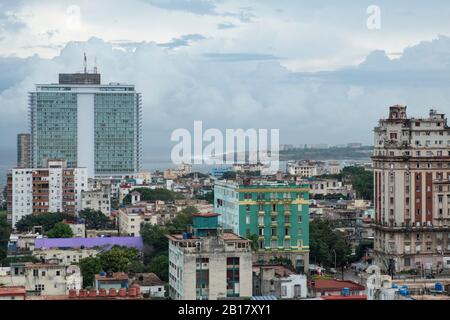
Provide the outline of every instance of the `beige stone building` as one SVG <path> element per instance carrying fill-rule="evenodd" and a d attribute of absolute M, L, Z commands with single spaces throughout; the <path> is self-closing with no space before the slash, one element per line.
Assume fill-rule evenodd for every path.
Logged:
<path fill-rule="evenodd" d="M 374 178 L 375 236 L 375 256 L 377 264 L 384 270 L 397 271 L 408 269 L 415 269 L 424 273 L 438 272 L 443 269 L 450 268 L 450 132 L 445 115 L 432 110 L 427 118 L 408 118 L 405 106 L 390 106 L 389 118 L 380 120 L 379 125 L 375 128 L 373 164 Z"/>
<path fill-rule="evenodd" d="M 79 267 L 74 265 L 66 266 L 61 264 L 45 263 L 13 263 L 10 267 L 8 272 L 4 275 L 0 276 L 0 285 L 5 286 L 24 286 L 27 292 L 37 295 L 67 295 L 70 289 L 81 290 L 82 282 L 82 277 Z"/>

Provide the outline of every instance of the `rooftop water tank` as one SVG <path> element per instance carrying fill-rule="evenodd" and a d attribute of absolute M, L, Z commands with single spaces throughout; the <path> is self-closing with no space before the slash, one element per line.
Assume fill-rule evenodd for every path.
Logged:
<path fill-rule="evenodd" d="M 397 287 L 398 289 L 398 285 L 394 283 L 392 284 L 392 288 L 396 289 Z"/>
<path fill-rule="evenodd" d="M 438 291 L 443 291 L 444 288 L 443 287 L 442 283 L 437 282 L 436 284 L 435 282 L 435 290 Z"/>
<path fill-rule="evenodd" d="M 341 294 L 344 296 L 349 296 L 350 294 L 350 289 L 348 288 L 343 288 Z"/>
<path fill-rule="evenodd" d="M 405 288 L 401 288 L 399 291 L 399 294 L 403 296 L 407 296 L 409 295 L 409 291 Z"/>

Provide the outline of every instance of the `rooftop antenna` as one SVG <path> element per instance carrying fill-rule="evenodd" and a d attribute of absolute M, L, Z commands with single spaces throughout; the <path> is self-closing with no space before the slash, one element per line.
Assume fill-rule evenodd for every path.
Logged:
<path fill-rule="evenodd" d="M 84 73 L 87 73 L 87 61 L 86 54 L 84 51 Z"/>
<path fill-rule="evenodd" d="M 95 56 L 94 59 L 94 73 L 97 74 L 97 60 Z"/>

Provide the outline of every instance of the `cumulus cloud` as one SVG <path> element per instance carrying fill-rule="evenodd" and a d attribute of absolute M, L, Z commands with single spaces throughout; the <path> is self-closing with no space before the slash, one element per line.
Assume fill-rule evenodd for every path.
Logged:
<path fill-rule="evenodd" d="M 158 44 L 159 46 L 173 49 L 179 47 L 188 46 L 195 42 L 206 39 L 207 38 L 200 34 L 189 34 L 187 35 L 182 35 L 182 36 L 178 38 L 174 38 L 170 41 L 171 42 Z"/>
<path fill-rule="evenodd" d="M 151 5 L 162 9 L 180 11 L 185 11 L 197 14 L 205 15 L 206 14 L 216 14 L 215 11 L 216 6 L 215 3 L 219 1 L 213 0 L 143 0 Z"/>
<path fill-rule="evenodd" d="M 279 58 L 249 53 L 213 53 L 196 55 L 187 51 L 172 51 L 153 42 L 135 43 L 135 50 L 118 50 L 115 44 L 96 38 L 83 42 L 70 42 L 61 51 L 59 55 L 51 59 L 45 59 L 35 56 L 25 59 L 15 58 L 0 58 L 0 130 L 2 136 L 0 147 L 14 147 L 16 133 L 27 130 L 27 92 L 33 89 L 35 83 L 56 83 L 58 72 L 73 72 L 82 69 L 83 52 L 87 52 L 90 69 L 95 56 L 104 83 L 113 82 L 133 83 L 143 95 L 144 131 L 144 157 L 168 159 L 173 144 L 170 140 L 170 133 L 179 127 L 193 130 L 193 120 L 202 120 L 205 128 L 279 128 L 282 142 L 298 144 L 305 143 L 341 143 L 351 141 L 372 142 L 372 130 L 380 117 L 385 116 L 389 105 L 398 103 L 408 105 L 408 112 L 414 115 L 425 115 L 431 106 L 443 111 L 450 107 L 450 66 L 447 59 L 450 54 L 450 38 L 440 37 L 432 41 L 424 42 L 406 49 L 404 55 L 398 59 L 390 60 L 383 51 L 372 53 L 359 65 L 328 72 L 295 73 L 282 66 Z M 425 64 L 420 62 L 436 60 Z"/>

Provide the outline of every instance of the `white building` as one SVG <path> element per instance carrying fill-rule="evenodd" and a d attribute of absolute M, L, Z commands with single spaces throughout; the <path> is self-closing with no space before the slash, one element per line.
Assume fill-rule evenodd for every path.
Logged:
<path fill-rule="evenodd" d="M 169 236 L 169 294 L 172 299 L 179 300 L 212 300 L 252 296 L 252 255 L 250 241 L 230 232 L 224 231 L 218 228 L 217 215 L 212 214 L 206 215 L 194 215 L 194 234 L 173 234 Z"/>
<path fill-rule="evenodd" d="M 324 164 L 320 162 L 312 161 L 288 161 L 286 165 L 287 167 L 286 169 L 288 174 L 295 176 L 299 176 L 304 178 L 308 178 L 316 176 L 322 174 Z"/>
<path fill-rule="evenodd" d="M 81 192 L 87 188 L 87 172 L 86 168 L 66 168 L 66 162 L 63 160 L 48 160 L 46 168 L 33 169 L 31 168 L 18 168 L 12 170 L 12 222 L 13 226 L 23 217 L 30 214 L 37 214 L 47 212 L 61 212 L 74 213 L 81 209 Z"/>
<path fill-rule="evenodd" d="M 109 186 L 104 186 L 100 189 L 91 190 L 87 191 L 83 191 L 81 195 L 81 210 L 90 209 L 96 211 L 100 211 L 107 216 L 110 216 L 111 212 L 111 192 Z"/>
<path fill-rule="evenodd" d="M 35 264 L 31 263 L 15 263 L 10 266 L 9 272 L 6 272 L 6 275 L 0 276 L 0 285 L 9 286 L 24 286 L 27 292 L 33 292 L 40 295 L 67 295 L 70 289 L 81 289 L 82 283 L 82 277 L 79 267 L 74 265 L 68 266 L 57 264 L 49 264 L 39 263 Z"/>
<path fill-rule="evenodd" d="M 46 263 L 57 263 L 61 265 L 68 266 L 72 264 L 76 264 L 80 262 L 80 260 L 89 257 L 94 257 L 103 249 L 99 248 L 69 248 L 65 249 L 53 248 L 38 248 L 33 250 L 32 255 Z"/>

